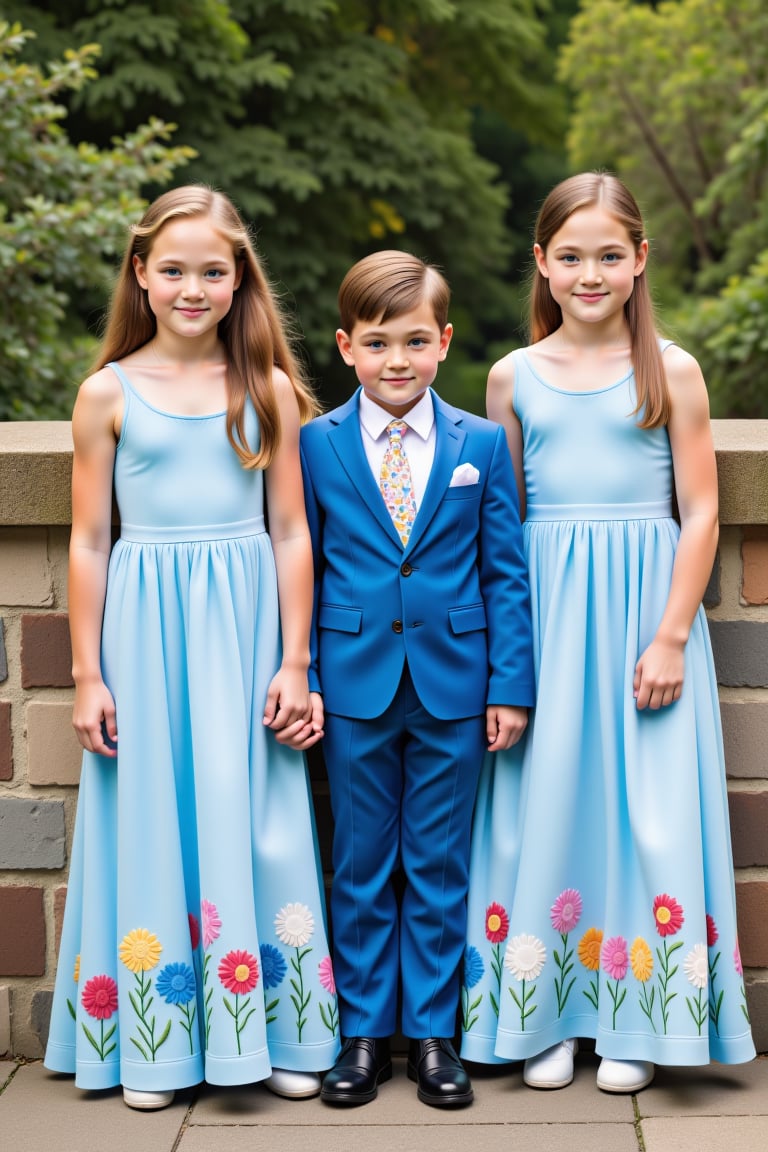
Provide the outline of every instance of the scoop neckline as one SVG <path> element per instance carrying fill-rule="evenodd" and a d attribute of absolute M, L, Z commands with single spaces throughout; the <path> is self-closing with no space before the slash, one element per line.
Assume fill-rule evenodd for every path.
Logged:
<path fill-rule="evenodd" d="M 599 395 L 613 390 L 625 383 L 633 376 L 634 370 L 632 365 L 625 374 L 613 383 L 600 388 L 577 390 L 561 388 L 546 380 L 538 371 L 528 354 L 527 349 L 522 348 L 518 350 L 528 367 L 531 373 L 540 384 L 553 392 L 572 397 Z"/>
<path fill-rule="evenodd" d="M 114 369 L 120 380 L 127 386 L 129 390 L 145 407 L 159 415 L 176 420 L 183 420 L 198 421 L 216 419 L 226 416 L 226 409 L 204 414 L 177 413 L 160 408 L 147 399 L 134 385 L 121 365 L 116 362 L 111 362 L 109 366 Z"/>

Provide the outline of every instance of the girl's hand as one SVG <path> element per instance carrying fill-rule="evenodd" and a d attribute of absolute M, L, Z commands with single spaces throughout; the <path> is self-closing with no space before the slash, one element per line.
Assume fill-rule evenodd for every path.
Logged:
<path fill-rule="evenodd" d="M 78 739 L 83 748 L 91 752 L 113 758 L 117 756 L 117 736 L 116 713 L 114 699 L 103 681 L 94 681 L 76 686 L 73 723 Z"/>
<path fill-rule="evenodd" d="M 655 710 L 679 700 L 682 691 L 684 674 L 684 645 L 678 642 L 663 640 L 656 638 L 644 651 L 636 665 L 633 684 L 635 700 L 638 709 L 649 707 Z"/>
<path fill-rule="evenodd" d="M 287 667 L 283 664 L 273 678 L 269 687 L 263 719 L 263 723 L 277 733 L 294 725 L 299 721 L 307 723 L 311 720 L 312 710 L 309 695 L 306 671 Z"/>
<path fill-rule="evenodd" d="M 324 710 L 321 696 L 316 693 L 310 693 L 310 699 L 311 715 L 308 721 L 301 719 L 292 724 L 274 733 L 276 741 L 298 751 L 305 751 L 317 743 L 324 735 Z"/>

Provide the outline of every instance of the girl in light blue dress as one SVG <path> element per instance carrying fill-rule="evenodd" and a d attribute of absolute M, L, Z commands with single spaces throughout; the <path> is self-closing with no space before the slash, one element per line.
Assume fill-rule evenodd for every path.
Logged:
<path fill-rule="evenodd" d="M 705 384 L 695 359 L 656 334 L 645 270 L 648 250 L 639 209 L 629 191 L 613 176 L 592 173 L 571 177 L 552 191 L 540 211 L 536 231 L 531 344 L 494 364 L 488 380 L 488 414 L 505 426 L 519 483 L 532 598 L 538 701 L 522 744 L 487 759 L 475 813 L 467 944 L 462 992 L 463 1058 L 481 1062 L 524 1060 L 524 1081 L 535 1088 L 560 1088 L 571 1082 L 578 1037 L 593 1038 L 600 1057 L 597 1086 L 608 1092 L 634 1092 L 652 1082 L 655 1066 L 745 1062 L 754 1056 L 739 948 L 717 687 L 702 600 L 717 546 L 717 480 Z"/>
<path fill-rule="evenodd" d="M 85 750 L 46 1063 L 53 1071 L 74 1072 L 80 1088 L 123 1087 L 126 1104 L 143 1110 L 167 1106 L 177 1089 L 203 1081 L 225 1085 L 263 1081 L 278 1094 L 300 1098 L 320 1092 L 318 1072 L 333 1065 L 338 1049 L 338 1019 L 304 752 L 322 736 L 322 706 L 310 701 L 307 678 L 312 591 L 311 549 L 304 509 L 298 447 L 299 427 L 317 408 L 286 340 L 275 301 L 240 217 L 225 196 L 198 185 L 165 192 L 136 226 L 122 266 L 96 371 L 82 384 L 73 414 L 74 463 L 69 598 L 75 689 L 74 726 Z M 120 521 L 120 538 L 111 546 L 113 484 Z"/>

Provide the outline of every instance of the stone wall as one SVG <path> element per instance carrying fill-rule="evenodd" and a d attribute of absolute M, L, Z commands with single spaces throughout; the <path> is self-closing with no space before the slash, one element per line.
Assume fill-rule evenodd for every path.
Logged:
<path fill-rule="evenodd" d="M 46 1039 L 80 768 L 80 751 L 71 727 L 72 688 L 67 617 L 66 563 L 70 516 L 71 433 L 68 422 L 0 424 L 0 1052 L 39 1058 Z M 718 557 L 706 598 L 719 681 L 726 752 L 741 945 L 748 999 L 758 1050 L 768 1051 L 768 420 L 713 422 L 718 461 L 721 529 Z M 330 815 L 320 764 L 312 762 L 322 859 L 329 869 Z"/>

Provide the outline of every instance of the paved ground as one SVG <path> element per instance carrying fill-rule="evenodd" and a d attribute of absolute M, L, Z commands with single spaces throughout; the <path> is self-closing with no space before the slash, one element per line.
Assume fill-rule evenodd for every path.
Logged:
<path fill-rule="evenodd" d="M 575 1083 L 560 1092 L 538 1092 L 523 1087 L 519 1065 L 498 1075 L 471 1068 L 476 1097 L 472 1107 L 451 1113 L 427 1107 L 417 1101 L 414 1085 L 406 1078 L 404 1059 L 397 1059 L 394 1079 L 381 1087 L 376 1101 L 356 1109 L 333 1109 L 316 1100 L 294 1102 L 278 1099 L 261 1087 L 218 1089 L 208 1086 L 178 1093 L 174 1105 L 164 1111 L 144 1114 L 126 1109 L 119 1090 L 89 1094 L 75 1089 L 71 1078 L 47 1072 L 40 1063 L 0 1062 L 0 1151 L 12 1152 L 366 1152 L 768 1152 L 768 1056 L 737 1067 L 715 1065 L 702 1069 L 660 1069 L 653 1085 L 634 1097 L 608 1096 L 595 1088 L 596 1056 L 590 1053 L 578 1056 Z"/>

